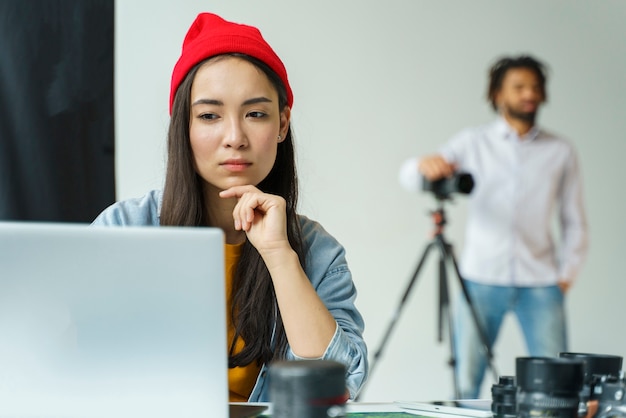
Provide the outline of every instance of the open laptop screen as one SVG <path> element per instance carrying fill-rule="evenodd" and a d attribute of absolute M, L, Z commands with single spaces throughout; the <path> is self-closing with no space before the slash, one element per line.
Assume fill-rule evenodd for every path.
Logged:
<path fill-rule="evenodd" d="M 221 230 L 211 228 L 91 227 L 73 224 L 0 222 L 0 394 L 1 416 L 93 417 L 182 416 L 189 417 L 228 416 L 223 237 Z"/>

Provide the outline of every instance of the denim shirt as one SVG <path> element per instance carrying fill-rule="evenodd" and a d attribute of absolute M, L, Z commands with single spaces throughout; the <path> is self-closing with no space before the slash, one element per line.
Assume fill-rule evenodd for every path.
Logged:
<path fill-rule="evenodd" d="M 364 325 L 363 318 L 355 306 L 357 292 L 347 265 L 344 248 L 318 223 L 299 214 L 305 249 L 307 251 L 305 272 L 319 296 L 337 323 L 334 335 L 321 358 L 338 361 L 346 366 L 346 382 L 350 395 L 353 400 L 365 381 L 368 373 L 367 348 L 362 336 Z M 139 198 L 117 202 L 106 209 L 93 221 L 92 225 L 99 226 L 159 226 L 162 197 L 162 191 L 154 190 Z M 250 402 L 264 402 L 269 400 L 267 377 L 268 365 L 264 363 L 262 367 L 249 399 Z M 288 346 L 286 356 L 288 360 L 300 359 Z"/>

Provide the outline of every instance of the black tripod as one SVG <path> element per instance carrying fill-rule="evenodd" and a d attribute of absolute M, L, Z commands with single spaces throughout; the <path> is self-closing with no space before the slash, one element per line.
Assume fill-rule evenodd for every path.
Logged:
<path fill-rule="evenodd" d="M 466 288 L 453 252 L 452 245 L 447 242 L 443 234 L 444 227 L 446 223 L 445 212 L 443 206 L 444 199 L 437 198 L 438 206 L 437 210 L 431 212 L 432 219 L 435 227 L 432 240 L 427 245 L 403 295 L 393 315 L 379 347 L 375 352 L 370 367 L 370 378 L 382 354 L 384 348 L 398 319 L 426 259 L 430 251 L 436 247 L 439 251 L 439 295 L 438 318 L 438 342 L 442 342 L 443 317 L 445 313 L 447 321 L 450 341 L 450 358 L 448 363 L 452 370 L 456 400 L 461 398 L 455 371 L 456 360 L 453 347 L 454 343 L 453 322 L 450 313 L 450 303 L 447 278 L 446 265 L 449 260 L 452 264 L 455 272 L 479 334 L 489 369 L 493 372 L 495 382 L 499 379 L 493 363 L 493 355 L 488 343 L 486 334 L 478 319 L 477 313 Z"/>

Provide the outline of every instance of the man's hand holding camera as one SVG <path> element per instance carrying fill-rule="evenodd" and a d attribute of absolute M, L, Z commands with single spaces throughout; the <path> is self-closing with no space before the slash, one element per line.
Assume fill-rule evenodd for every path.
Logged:
<path fill-rule="evenodd" d="M 474 186 L 474 181 L 471 174 L 456 171 L 457 167 L 456 163 L 450 163 L 444 159 L 441 155 L 438 154 L 422 158 L 418 163 L 418 170 L 422 177 L 422 190 L 432 192 L 439 200 L 449 199 L 452 194 L 456 193 L 469 194 L 472 190 Z"/>
<path fill-rule="evenodd" d="M 428 156 L 421 158 L 418 164 L 418 170 L 425 178 L 431 181 L 435 181 L 439 179 L 452 176 L 456 170 L 456 164 L 450 163 L 444 159 L 440 154 L 436 154 L 434 155 Z"/>

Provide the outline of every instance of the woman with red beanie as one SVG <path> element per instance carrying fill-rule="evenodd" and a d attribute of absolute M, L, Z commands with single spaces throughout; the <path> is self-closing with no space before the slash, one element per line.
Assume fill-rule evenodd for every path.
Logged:
<path fill-rule="evenodd" d="M 158 225 L 219 227 L 224 231 L 225 239 L 228 322 L 230 401 L 268 401 L 266 370 L 270 362 L 277 359 L 332 359 L 346 365 L 346 382 L 351 399 L 355 397 L 367 376 L 367 350 L 362 335 L 364 322 L 354 304 L 356 292 L 342 246 L 316 222 L 296 213 L 297 181 L 290 117 L 293 97 L 284 65 L 256 28 L 227 21 L 213 14 L 203 13 L 196 18 L 184 39 L 182 53 L 173 70 L 171 86 L 167 168 L 164 189 L 150 192 L 141 198 L 117 202 L 95 218 L 94 225 Z"/>

